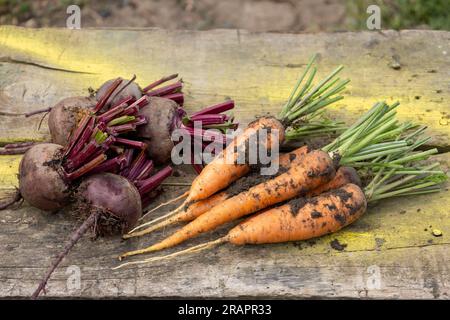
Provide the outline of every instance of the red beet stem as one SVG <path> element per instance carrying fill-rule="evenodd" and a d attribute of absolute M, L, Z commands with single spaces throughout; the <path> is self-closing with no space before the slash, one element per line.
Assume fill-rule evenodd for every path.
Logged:
<path fill-rule="evenodd" d="M 142 180 L 148 178 L 154 167 L 153 162 L 152 160 L 147 160 L 140 170 L 140 172 L 133 180 L 133 181 L 138 180 Z"/>
<path fill-rule="evenodd" d="M 174 93 L 179 92 L 182 88 L 183 85 L 181 81 L 179 81 L 175 83 L 161 88 L 150 91 L 145 94 L 148 96 L 157 96 L 159 97 Z"/>
<path fill-rule="evenodd" d="M 123 80 L 119 78 L 117 78 L 111 85 L 108 89 L 105 94 L 97 103 L 93 110 L 94 114 L 95 114 L 101 110 L 106 104 L 112 94 L 122 82 Z"/>
<path fill-rule="evenodd" d="M 116 173 L 117 171 L 120 167 L 122 161 L 125 161 L 122 156 L 117 156 L 117 157 L 107 160 L 90 171 L 90 174 L 100 173 L 103 172 L 107 172 Z"/>
<path fill-rule="evenodd" d="M 64 154 L 65 157 L 69 154 L 84 131 L 85 128 L 88 124 L 92 117 L 88 115 L 85 115 L 81 120 L 76 129 L 72 135 L 69 140 L 69 143 L 66 150 Z"/>
<path fill-rule="evenodd" d="M 225 144 L 226 142 L 226 137 L 222 134 L 218 132 L 210 130 L 196 129 L 189 127 L 183 127 L 188 133 L 190 135 L 194 137 L 198 137 L 203 139 L 207 139 L 209 141 L 217 141 Z"/>
<path fill-rule="evenodd" d="M 71 171 L 77 168 L 83 164 L 97 149 L 100 149 L 100 145 L 94 140 L 92 140 L 84 146 L 81 151 L 75 154 L 71 157 L 67 158 L 66 162 L 65 162 L 64 166 L 66 170 Z"/>
<path fill-rule="evenodd" d="M 179 93 L 175 93 L 162 96 L 160 97 L 172 100 L 178 104 L 178 105 L 183 106 L 184 102 L 184 94 L 181 92 L 177 92 Z"/>
<path fill-rule="evenodd" d="M 108 133 L 115 136 L 120 134 L 136 130 L 136 124 L 134 123 L 126 123 L 128 124 L 119 125 L 107 128 L 107 133 Z"/>
<path fill-rule="evenodd" d="M 16 188 L 14 195 L 15 196 L 10 197 L 7 201 L 0 203 L 0 210 L 3 210 L 16 203 L 21 199 L 22 199 L 22 197 L 19 190 Z"/>
<path fill-rule="evenodd" d="M 144 95 L 144 96 L 140 98 L 140 99 L 136 101 L 136 103 L 139 107 L 140 108 L 141 108 L 147 105 L 149 102 L 150 101 L 148 96 Z"/>
<path fill-rule="evenodd" d="M 112 108 L 100 116 L 98 118 L 98 122 L 108 123 L 109 122 L 116 117 L 122 113 L 127 107 L 128 106 L 127 103 L 123 103 L 119 105 L 116 105 L 118 106 Z"/>
<path fill-rule="evenodd" d="M 134 102 L 134 103 L 130 105 L 124 110 L 123 115 L 136 115 L 142 107 L 146 106 L 149 102 L 149 98 L 148 96 L 144 96 L 142 97 Z"/>
<path fill-rule="evenodd" d="M 135 122 L 133 122 L 136 126 L 143 125 L 143 124 L 147 124 L 148 122 L 147 118 L 144 116 L 137 116 Z"/>
<path fill-rule="evenodd" d="M 128 96 L 119 101 L 114 105 L 110 108 L 112 108 L 116 107 L 122 104 L 126 104 L 128 105 L 133 103 L 137 100 L 132 96 Z"/>
<path fill-rule="evenodd" d="M 121 170 L 125 169 L 123 168 L 129 167 L 132 162 L 134 151 L 133 149 L 126 149 L 124 153 L 125 162 L 121 165 Z"/>
<path fill-rule="evenodd" d="M 107 100 L 112 101 L 115 99 L 116 95 L 117 96 L 126 88 L 132 83 L 136 80 L 136 75 L 133 75 L 131 79 L 119 90 L 113 95 L 115 96 L 111 96 L 111 98 Z"/>
<path fill-rule="evenodd" d="M 94 119 L 92 116 L 85 128 L 77 142 L 69 153 L 68 152 L 67 158 L 70 159 L 75 155 L 79 154 L 79 153 L 83 148 L 88 141 L 90 140 L 92 135 L 94 131 Z"/>
<path fill-rule="evenodd" d="M 142 92 L 145 93 L 150 90 L 166 82 L 176 78 L 178 77 L 178 74 L 174 74 L 167 76 L 160 79 L 150 84 L 143 89 Z"/>
<path fill-rule="evenodd" d="M 110 150 L 117 154 L 117 155 L 121 155 L 123 154 L 125 149 L 123 148 L 125 147 L 113 145 L 111 147 L 110 145 Z"/>
<path fill-rule="evenodd" d="M 12 149 L 16 148 L 25 147 L 33 146 L 40 142 L 29 141 L 31 142 L 25 142 L 13 143 L 7 144 L 3 147 L 6 149 Z"/>
<path fill-rule="evenodd" d="M 74 180 L 88 173 L 102 163 L 108 158 L 105 154 L 101 154 L 95 158 L 75 171 L 71 173 L 66 173 L 65 175 L 66 179 L 70 180 Z"/>
<path fill-rule="evenodd" d="M 131 164 L 130 166 L 128 175 L 125 177 L 127 178 L 131 181 L 133 181 L 135 177 L 139 174 L 140 168 L 145 164 L 146 158 L 145 150 L 142 150 L 136 158 Z"/>
<path fill-rule="evenodd" d="M 96 150 L 95 150 L 93 154 L 92 154 L 88 157 L 82 162 L 88 162 L 102 154 L 107 152 L 112 144 L 115 142 L 116 138 L 113 136 L 107 136 L 109 137 L 99 146 L 101 147 Z"/>
<path fill-rule="evenodd" d="M 222 124 L 213 124 L 203 125 L 203 128 L 206 129 L 215 129 L 223 131 L 229 129 L 231 129 L 236 130 L 240 123 L 226 122 Z"/>
<path fill-rule="evenodd" d="M 87 231 L 90 228 L 94 225 L 98 218 L 100 213 L 97 211 L 90 214 L 90 215 L 83 223 L 70 237 L 68 242 L 65 246 L 63 250 L 57 257 L 53 263 L 52 263 L 38 287 L 32 295 L 31 297 L 33 300 L 37 298 L 42 290 L 44 290 L 46 285 L 52 274 L 64 258 L 79 240 Z"/>
<path fill-rule="evenodd" d="M 34 146 L 25 146 L 25 147 L 7 148 L 0 148 L 0 155 L 14 155 L 23 154 L 31 148 Z"/>
<path fill-rule="evenodd" d="M 28 117 L 38 114 L 48 112 L 50 112 L 52 108 L 50 107 L 46 108 L 40 109 L 33 111 L 23 114 L 26 116 L 24 117 Z"/>
<path fill-rule="evenodd" d="M 116 138 L 116 142 L 117 144 L 121 144 L 132 147 L 133 148 L 142 149 L 146 149 L 147 145 L 144 143 L 139 141 L 135 141 L 123 138 Z"/>
<path fill-rule="evenodd" d="M 203 109 L 192 114 L 190 117 L 191 118 L 201 115 L 210 114 L 219 114 L 226 111 L 233 109 L 235 105 L 233 100 L 229 100 L 222 103 L 210 106 Z"/>
<path fill-rule="evenodd" d="M 193 122 L 200 122 L 201 126 L 208 125 L 218 124 L 222 124 L 225 122 L 226 116 L 227 115 L 221 114 L 207 114 L 203 115 L 198 115 L 194 117 L 190 117 L 190 124 L 193 125 Z"/>
<path fill-rule="evenodd" d="M 144 195 L 158 187 L 166 178 L 172 174 L 173 169 L 169 166 L 168 166 L 161 170 L 151 177 L 147 179 L 139 181 L 136 185 L 139 185 L 138 189 L 141 196 Z"/>

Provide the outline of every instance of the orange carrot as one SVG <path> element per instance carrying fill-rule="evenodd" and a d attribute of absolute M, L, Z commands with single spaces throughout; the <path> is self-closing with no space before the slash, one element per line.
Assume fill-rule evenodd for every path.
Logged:
<path fill-rule="evenodd" d="M 274 117 L 262 117 L 250 123 L 244 131 L 239 135 L 206 166 L 193 181 L 188 192 L 181 196 L 171 200 L 149 211 L 142 216 L 141 221 L 149 214 L 162 206 L 173 202 L 187 195 L 185 200 L 179 207 L 165 215 L 164 218 L 172 216 L 183 210 L 186 206 L 200 200 L 206 199 L 217 192 L 227 187 L 232 183 L 247 174 L 251 170 L 251 166 L 246 163 L 241 164 L 237 163 L 243 149 L 248 148 L 248 144 L 252 136 L 258 135 L 259 131 L 263 129 L 268 131 L 267 137 L 266 141 L 259 141 L 259 148 L 265 148 L 269 151 L 275 143 L 281 144 L 284 140 L 284 135 L 285 129 L 282 123 Z M 155 222 L 160 221 L 160 219 L 156 219 Z"/>
<path fill-rule="evenodd" d="M 362 187 L 361 179 L 360 179 L 356 170 L 351 167 L 346 167 L 344 166 L 339 168 L 336 172 L 336 174 L 333 179 L 328 182 L 321 185 L 315 189 L 307 193 L 305 197 L 312 197 L 317 196 L 325 192 L 335 189 L 339 188 L 349 183 L 355 184 L 356 186 Z"/>
<path fill-rule="evenodd" d="M 359 186 L 352 184 L 347 184 L 341 188 L 333 190 L 319 196 L 308 199 L 303 198 L 295 199 L 284 205 L 276 208 L 270 209 L 247 220 L 231 230 L 227 236 L 229 242 L 237 245 L 250 244 L 276 243 L 283 242 L 304 240 L 320 236 L 337 231 L 358 219 L 366 210 L 367 204 L 365 195 Z"/>
<path fill-rule="evenodd" d="M 301 134 L 293 129 L 295 137 L 311 134 L 319 134 L 339 129 L 339 125 L 327 119 L 320 120 L 312 126 L 308 126 L 309 116 L 315 114 L 314 119 L 321 109 L 343 98 L 339 93 L 343 91 L 349 80 L 342 80 L 335 77 L 344 67 L 339 66 L 314 86 L 313 82 L 317 69 L 314 65 L 317 56 L 315 54 L 308 63 L 304 71 L 296 83 L 289 97 L 277 117 L 262 117 L 249 124 L 242 134 L 236 137 L 224 151 L 220 153 L 212 162 L 207 165 L 193 182 L 186 200 L 183 204 L 168 215 L 172 215 L 182 210 L 185 204 L 205 199 L 226 187 L 250 171 L 248 164 L 238 164 L 237 160 L 240 154 L 237 150 L 242 150 L 250 140 L 250 137 L 260 130 L 266 129 L 269 134 L 265 141 L 259 141 L 259 145 L 265 147 L 266 151 L 272 150 L 276 143 L 282 144 L 286 136 L 285 130 L 300 122 L 305 129 Z"/>
<path fill-rule="evenodd" d="M 251 170 L 249 164 L 235 164 L 238 159 L 238 150 L 242 150 L 248 142 L 251 136 L 255 134 L 258 130 L 270 128 L 271 132 L 268 136 L 268 141 L 262 142 L 266 144 L 267 150 L 271 150 L 271 146 L 275 141 L 272 140 L 275 136 L 274 132 L 277 131 L 278 135 L 278 143 L 284 142 L 284 127 L 280 121 L 272 117 L 262 117 L 250 123 L 241 135 L 236 137 L 213 161 L 208 164 L 194 180 L 191 186 L 189 194 L 186 200 L 187 203 L 207 198 L 218 191 L 230 185 L 230 184 L 246 174 Z"/>
<path fill-rule="evenodd" d="M 250 218 L 234 227 L 224 237 L 164 256 L 154 257 L 141 261 L 125 263 L 117 267 L 118 268 L 130 265 L 152 262 L 207 249 L 219 244 L 228 242 L 236 245 L 278 243 L 304 240 L 322 236 L 339 230 L 355 221 L 365 213 L 367 206 L 365 194 L 360 187 L 354 184 L 347 184 L 342 187 L 312 198 L 299 198 L 292 200 L 286 204 L 267 210 Z"/>
<path fill-rule="evenodd" d="M 156 224 L 152 223 L 157 220 L 153 220 L 143 224 L 133 229 L 130 233 L 123 236 L 124 239 L 141 236 L 152 232 L 172 224 L 180 222 L 186 222 L 191 221 L 234 195 L 246 190 L 241 187 L 245 184 L 239 183 L 242 181 L 238 179 L 235 183 L 237 188 L 234 188 L 233 184 L 226 190 L 213 195 L 206 199 L 195 202 L 190 205 L 186 205 L 182 211 Z M 281 170 L 286 170 L 293 164 L 298 163 L 303 155 L 310 151 L 309 147 L 305 145 L 291 152 L 282 154 L 278 159 Z M 138 231 L 140 229 L 149 225 L 146 229 Z"/>
<path fill-rule="evenodd" d="M 333 161 L 327 153 L 319 150 L 314 150 L 304 155 L 299 163 L 276 177 L 254 186 L 245 191 L 226 200 L 200 216 L 164 240 L 147 248 L 133 251 L 123 254 L 120 258 L 169 248 L 205 232 L 212 230 L 221 225 L 239 218 L 300 195 L 304 195 L 318 186 L 331 180 L 335 176 L 335 171 Z"/>

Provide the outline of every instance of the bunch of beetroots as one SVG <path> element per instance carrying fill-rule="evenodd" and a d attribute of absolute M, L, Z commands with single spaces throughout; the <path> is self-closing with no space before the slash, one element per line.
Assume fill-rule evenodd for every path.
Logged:
<path fill-rule="evenodd" d="M 119 78 L 108 82 L 99 89 L 102 94 L 92 106 L 92 98 L 66 98 L 50 110 L 49 124 L 53 141 L 61 141 L 63 145 L 52 143 L 41 143 L 30 147 L 22 158 L 19 175 L 19 191 L 22 197 L 33 206 L 48 211 L 55 211 L 71 203 L 84 222 L 72 235 L 67 245 L 50 268 L 33 296 L 37 297 L 44 288 L 53 271 L 87 230 L 92 229 L 95 236 L 100 236 L 127 232 L 135 226 L 142 213 L 142 208 L 148 205 L 154 196 L 157 188 L 172 172 L 172 168 L 168 166 L 153 175 L 154 163 L 162 163 L 168 160 L 174 144 L 170 137 L 174 129 L 181 128 L 194 137 L 209 137 L 208 128 L 216 128 L 222 130 L 237 126 L 230 117 L 222 113 L 233 108 L 235 102 L 229 101 L 206 108 L 189 116 L 178 103 L 183 103 L 183 96 L 181 92 L 181 81 L 169 86 L 158 89 L 150 90 L 171 77 L 166 77 L 145 88 L 145 93 L 139 97 L 129 95 L 134 83 L 129 81 L 122 87 L 123 80 Z M 226 143 L 225 134 L 215 131 L 213 140 Z M 200 130 L 193 129 L 196 121 L 200 126 Z M 87 101 L 85 105 L 80 104 L 81 100 Z"/>
<path fill-rule="evenodd" d="M 126 122 L 126 119 L 121 120 L 123 125 L 115 129 L 116 131 L 127 132 L 136 131 L 132 139 L 147 143 L 147 154 L 158 164 L 169 162 L 174 144 L 171 137 L 174 129 L 185 129 L 185 134 L 191 137 L 191 144 L 201 144 L 201 152 L 209 142 L 226 144 L 226 138 L 224 134 L 227 129 L 235 129 L 238 124 L 233 122 L 234 118 L 222 113 L 234 108 L 234 102 L 230 100 L 198 111 L 189 116 L 183 108 L 184 96 L 182 92 L 183 83 L 180 79 L 170 85 L 160 86 L 166 82 L 175 79 L 179 76 L 175 74 L 159 79 L 142 89 L 134 82 L 135 77 L 128 81 L 121 78 L 112 79 L 105 82 L 97 91 L 95 97 L 71 97 L 63 99 L 51 108 L 30 112 L 28 116 L 44 111 L 49 111 L 48 124 L 52 142 L 64 146 L 68 144 L 69 137 L 83 118 L 87 115 L 94 114 L 101 117 L 114 117 L 123 112 L 124 109 L 133 105 L 138 110 L 137 117 L 144 123 L 131 124 Z M 11 153 L 16 150 L 21 152 L 32 146 L 23 144 L 7 151 Z M 194 164 L 194 168 L 198 173 L 202 168 L 202 164 Z M 194 131 L 194 122 L 200 127 Z M 208 129 L 217 129 L 215 133 Z M 129 112 L 135 109 L 128 108 Z M 129 116 L 132 114 L 123 114 Z"/>
<path fill-rule="evenodd" d="M 123 121 L 128 125 L 139 126 L 146 122 L 136 116 L 138 103 L 131 105 L 115 116 L 107 112 L 98 117 L 89 114 L 83 118 L 69 140 L 68 145 L 64 147 L 51 143 L 43 143 L 34 146 L 26 152 L 20 163 L 19 176 L 19 191 L 23 198 L 32 205 L 43 210 L 57 210 L 71 203 L 75 213 L 85 221 L 73 234 L 63 251 L 52 265 L 34 295 L 36 298 L 44 288 L 51 274 L 69 251 L 90 228 L 96 236 L 125 233 L 135 226 L 142 214 L 142 208 L 150 202 L 156 189 L 172 172 L 170 165 L 153 174 L 154 168 L 153 161 L 147 156 L 145 143 L 121 137 Z M 132 113 L 128 108 L 135 108 Z"/>
<path fill-rule="evenodd" d="M 50 111 L 49 115 L 48 124 L 52 140 L 52 142 L 65 146 L 71 133 L 84 115 L 91 113 L 103 113 L 115 106 L 125 103 L 132 103 L 144 97 L 159 97 L 173 101 L 180 105 L 184 104 L 184 97 L 181 91 L 182 87 L 182 81 L 178 79 L 175 83 L 155 89 L 155 88 L 168 81 L 177 78 L 178 74 L 175 74 L 156 81 L 142 89 L 134 82 L 135 77 L 127 81 L 119 77 L 119 78 L 109 80 L 100 86 L 94 97 L 86 97 L 80 96 L 64 98 L 51 108 L 32 112 L 26 115 L 29 116 L 44 111 Z"/>

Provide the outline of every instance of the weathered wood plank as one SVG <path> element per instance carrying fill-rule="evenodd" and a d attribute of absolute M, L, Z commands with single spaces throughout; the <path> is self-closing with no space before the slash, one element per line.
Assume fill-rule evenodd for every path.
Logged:
<path fill-rule="evenodd" d="M 450 93 L 449 78 L 449 33 L 424 31 L 303 35 L 261 34 L 220 30 L 208 32 L 150 30 L 91 30 L 73 31 L 54 29 L 29 30 L 9 27 L 0 27 L 0 113 L 19 113 L 51 105 L 64 96 L 86 94 L 89 86 L 97 87 L 105 79 L 137 73 L 140 83 L 146 83 L 164 74 L 179 72 L 186 80 L 187 104 L 188 110 L 219 101 L 230 95 L 238 102 L 237 117 L 245 125 L 255 114 L 267 112 L 276 113 L 310 54 L 317 52 L 321 54 L 320 73 L 324 74 L 340 63 L 346 65 L 345 76 L 353 79 L 343 103 L 336 105 L 332 113 L 349 122 L 378 99 L 401 100 L 400 117 L 428 124 L 434 137 L 433 144 L 447 151 L 450 133 L 447 116 Z M 86 238 L 74 249 L 49 283 L 49 296 L 106 297 L 129 296 L 140 297 L 185 296 L 212 297 L 249 296 L 266 297 L 356 297 L 449 298 L 450 223 L 450 196 L 448 188 L 440 194 L 385 201 L 372 207 L 360 221 L 336 234 L 312 241 L 300 243 L 237 248 L 227 245 L 200 256 L 195 255 L 156 264 L 114 271 L 109 269 L 117 264 L 115 257 L 123 251 L 143 246 L 161 238 L 161 234 L 125 242 L 115 238 L 99 239 L 93 242 Z M 25 205 L 19 208 L 1 211 L 0 219 L 0 297 L 20 297 L 30 295 L 53 255 L 59 250 L 76 222 L 67 211 L 52 216 Z M 46 125 L 37 131 L 38 118 L 25 119 L 11 116 L 0 116 L 0 143 L 21 140 L 43 140 L 48 138 Z M 17 185 L 16 175 L 20 156 L 0 157 L 0 188 L 10 188 Z M 68 291 L 66 269 L 71 264 L 81 268 L 81 290 Z M 227 230 L 228 226 L 213 234 L 200 237 L 180 248 L 217 237 Z M 155 204 L 184 190 L 180 187 L 165 187 L 168 192 L 156 200 Z M 402 67 L 399 71 L 388 67 L 394 53 L 399 55 Z M 347 245 L 345 251 L 337 252 L 329 246 L 334 238 Z M 450 153 L 436 157 L 447 169 L 450 164 Z M 380 288 L 371 284 L 374 277 L 369 273 L 380 270 Z M 431 228 L 443 230 L 443 237 L 432 237 Z M 182 172 L 183 176 L 172 181 L 189 181 L 193 175 Z M 170 206 L 157 214 L 166 213 Z"/>
<path fill-rule="evenodd" d="M 97 87 L 105 80 L 119 75 L 126 77 L 136 72 L 140 84 L 145 84 L 163 75 L 178 72 L 184 77 L 186 85 L 187 106 L 190 110 L 231 97 L 237 101 L 239 120 L 245 124 L 257 114 L 268 112 L 276 113 L 286 98 L 310 55 L 317 52 L 321 55 L 319 72 L 322 76 L 340 63 L 346 66 L 343 76 L 352 79 L 343 102 L 335 105 L 333 114 L 350 121 L 378 100 L 399 101 L 403 104 L 399 110 L 401 118 L 415 120 L 431 127 L 435 144 L 447 148 L 450 135 L 448 120 L 450 89 L 450 33 L 435 31 L 402 31 L 320 34 L 277 34 L 255 33 L 232 30 L 219 30 L 206 32 L 186 31 L 170 31 L 154 29 L 136 30 L 117 29 L 103 30 L 26 29 L 1 26 L 0 31 L 0 105 L 2 111 L 21 112 L 51 105 L 65 96 L 87 94 L 88 86 Z M 1 121 L 6 124 L 0 129 L 0 143 L 13 140 L 46 138 L 45 125 L 40 132 L 29 129 L 37 127 L 38 119 L 23 121 L 2 117 Z M 400 62 L 401 70 L 395 70 L 390 67 L 394 54 Z"/>
<path fill-rule="evenodd" d="M 114 271 L 110 269 L 118 264 L 116 257 L 121 252 L 150 244 L 163 236 L 157 233 L 144 238 L 122 242 L 116 237 L 91 241 L 86 238 L 73 250 L 49 283 L 49 296 L 108 297 L 128 296 L 139 297 L 185 297 L 192 296 L 231 297 L 235 296 L 288 297 L 448 298 L 450 293 L 450 243 L 447 238 L 450 233 L 450 192 L 447 188 L 443 193 L 431 195 L 388 200 L 372 206 L 364 217 L 349 227 L 335 234 L 312 241 L 275 245 L 236 247 L 228 245 L 197 255 L 191 255 L 168 261 Z M 54 255 L 62 248 L 63 242 L 76 223 L 67 211 L 56 215 L 51 215 L 24 205 L 20 208 L 1 212 L 0 228 L 0 296 L 18 297 L 30 295 L 40 276 Z M 81 290 L 67 290 L 65 269 L 70 265 L 77 265 L 81 271 Z M 220 237 L 230 226 L 226 226 L 217 232 L 202 236 L 177 248 L 185 248 L 194 244 Z M 331 248 L 330 243 L 334 238 L 347 245 L 342 253 Z M 165 197 L 180 194 L 184 189 L 173 187 L 166 187 Z M 450 154 L 437 157 L 446 169 L 450 164 Z M 445 235 L 436 238 L 430 233 L 433 228 L 439 228 Z M 381 285 L 372 284 L 379 271 Z M 154 202 L 164 201 L 164 195 Z M 172 228 L 162 232 L 166 234 L 172 232 Z M 165 214 L 170 206 L 158 214 Z M 188 175 L 181 179 L 189 179 Z"/>

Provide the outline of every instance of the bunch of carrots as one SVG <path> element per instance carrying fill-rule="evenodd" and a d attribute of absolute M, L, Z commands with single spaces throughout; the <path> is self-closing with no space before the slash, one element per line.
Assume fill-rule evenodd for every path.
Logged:
<path fill-rule="evenodd" d="M 439 185 L 448 177 L 438 168 L 440 164 L 422 165 L 424 161 L 438 150 L 415 151 L 430 139 L 424 136 L 425 129 L 409 122 L 403 123 L 396 118 L 398 103 L 389 105 L 384 102 L 377 103 L 358 120 L 339 135 L 334 141 L 317 151 L 305 146 L 286 154 L 280 155 L 278 159 L 280 169 L 277 175 L 262 177 L 254 173 L 250 165 L 224 162 L 223 158 L 238 159 L 241 148 L 255 131 L 266 129 L 280 133 L 277 137 L 270 135 L 263 143 L 269 150 L 288 136 L 302 135 L 302 130 L 297 130 L 293 124 L 302 114 L 300 110 L 310 110 L 309 115 L 320 112 L 321 106 L 336 101 L 338 97 L 329 98 L 340 91 L 346 83 L 330 76 L 314 87 L 307 76 L 305 85 L 300 86 L 311 66 L 311 62 L 297 84 L 287 103 L 277 118 L 265 117 L 255 120 L 238 136 L 196 177 L 187 193 L 182 196 L 187 198 L 177 209 L 164 216 L 142 224 L 123 237 L 130 238 L 145 235 L 174 223 L 188 222 L 170 236 L 151 246 L 122 254 L 119 259 L 140 254 L 148 253 L 170 248 L 204 233 L 249 215 L 253 216 L 234 227 L 224 237 L 167 255 L 148 258 L 144 260 L 124 263 L 118 267 L 155 261 L 202 250 L 227 242 L 237 245 L 272 243 L 303 240 L 335 232 L 355 221 L 365 213 L 368 203 L 391 197 L 421 194 L 440 191 Z M 360 175 L 365 177 L 366 185 L 362 185 Z"/>

